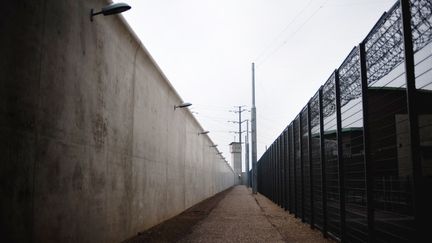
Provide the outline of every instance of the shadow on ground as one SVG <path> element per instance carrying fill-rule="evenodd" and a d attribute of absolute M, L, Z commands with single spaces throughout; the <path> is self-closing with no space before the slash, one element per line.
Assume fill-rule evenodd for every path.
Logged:
<path fill-rule="evenodd" d="M 121 243 L 132 243 L 155 242 L 176 242 L 180 240 L 192 232 L 192 228 L 200 221 L 207 217 L 210 213 L 219 203 L 233 188 L 230 188 L 213 196 L 197 204 L 178 215 L 155 226 L 145 231 L 137 233 L 138 235 L 130 239 L 124 241 Z"/>

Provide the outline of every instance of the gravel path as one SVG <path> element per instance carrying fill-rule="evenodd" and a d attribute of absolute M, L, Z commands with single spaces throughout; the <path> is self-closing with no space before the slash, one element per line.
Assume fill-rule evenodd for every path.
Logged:
<path fill-rule="evenodd" d="M 248 189 L 244 186 L 236 186 L 226 195 L 224 199 L 220 201 L 217 207 L 210 213 L 208 217 L 200 222 L 193 228 L 193 232 L 180 242 L 284 242 L 282 237 L 276 229 L 271 224 L 263 213 Z"/>
<path fill-rule="evenodd" d="M 319 231 L 310 229 L 309 225 L 303 223 L 292 215 L 280 208 L 268 199 L 260 194 L 256 195 L 252 195 L 250 190 L 243 186 L 236 186 L 203 201 L 193 206 L 177 216 L 170 219 L 145 231 L 139 233 L 135 236 L 123 242 L 124 243 L 195 242 L 288 242 L 311 242 L 315 243 L 326 242 L 334 242 L 328 239 L 324 239 Z"/>
<path fill-rule="evenodd" d="M 300 219 L 296 218 L 292 215 L 282 209 L 275 204 L 267 198 L 260 194 L 254 196 L 258 204 L 262 209 L 263 213 L 269 221 L 278 231 L 283 238 L 285 242 L 297 242 L 301 243 L 305 242 L 322 243 L 330 243 L 337 242 L 330 239 L 325 239 L 320 231 L 311 229 L 309 224 L 302 223 Z"/>
<path fill-rule="evenodd" d="M 249 189 L 244 186 L 235 186 L 219 203 L 211 212 L 207 217 L 195 225 L 192 229 L 192 233 L 183 238 L 180 242 L 312 242 L 316 243 L 333 241 L 323 238 L 320 232 L 315 230 L 311 230 L 309 226 L 303 223 L 274 204 L 262 195 L 252 195 Z"/>

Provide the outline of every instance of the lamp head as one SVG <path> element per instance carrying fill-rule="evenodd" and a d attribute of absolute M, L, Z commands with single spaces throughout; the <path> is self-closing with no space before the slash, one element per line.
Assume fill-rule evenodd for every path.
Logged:
<path fill-rule="evenodd" d="M 92 22 L 93 20 L 93 16 L 101 14 L 105 15 L 103 16 L 117 14 L 128 10 L 132 7 L 125 3 L 113 3 L 109 5 L 102 8 L 101 11 L 94 13 L 94 11 L 95 10 L 91 9 L 90 18 Z"/>
<path fill-rule="evenodd" d="M 190 103 L 186 102 L 179 105 L 175 105 L 174 107 L 174 111 L 176 108 L 183 108 L 193 105 Z"/>
<path fill-rule="evenodd" d="M 120 13 L 128 10 L 132 8 L 127 4 L 125 3 L 113 3 L 109 5 L 102 8 L 102 14 L 105 15 L 111 15 Z"/>

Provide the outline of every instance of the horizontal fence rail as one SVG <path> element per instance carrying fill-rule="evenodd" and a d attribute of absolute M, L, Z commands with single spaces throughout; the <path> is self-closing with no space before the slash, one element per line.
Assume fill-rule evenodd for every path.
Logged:
<path fill-rule="evenodd" d="M 321 231 L 324 236 L 343 242 L 418 242 L 431 238 L 428 233 L 428 221 L 431 217 L 432 167 L 432 2 L 428 0 L 400 0 L 384 13 L 363 41 L 351 51 L 340 67 L 333 72 L 328 79 L 297 116 L 284 130 L 258 161 L 258 191 L 304 222 Z"/>

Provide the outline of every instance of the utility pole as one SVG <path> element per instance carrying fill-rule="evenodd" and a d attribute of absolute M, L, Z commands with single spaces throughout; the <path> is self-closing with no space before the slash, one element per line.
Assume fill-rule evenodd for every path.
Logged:
<path fill-rule="evenodd" d="M 247 178 L 247 185 L 245 186 L 249 187 L 250 186 L 250 182 L 249 169 L 249 135 L 249 120 L 246 120 L 246 124 L 247 126 L 246 130 L 245 143 L 245 166 Z"/>
<path fill-rule="evenodd" d="M 244 105 L 242 106 L 234 106 L 239 108 L 237 109 L 239 110 L 230 110 L 230 112 L 238 113 L 239 117 L 238 119 L 240 120 L 236 121 L 227 121 L 233 123 L 238 123 L 239 125 L 239 132 L 238 130 L 239 138 L 239 142 L 241 145 L 242 141 L 242 136 L 241 136 L 243 132 L 241 126 L 242 123 L 246 121 L 247 120 L 242 121 L 241 118 L 241 113 L 247 110 L 241 108 L 245 106 Z"/>
<path fill-rule="evenodd" d="M 256 117 L 255 96 L 255 66 L 253 62 L 252 64 L 252 99 L 251 118 L 252 138 L 252 190 L 253 194 L 257 194 L 257 143 L 257 139 L 256 132 L 257 134 L 256 123 Z"/>
<path fill-rule="evenodd" d="M 239 108 L 237 109 L 239 110 L 231 110 L 230 112 L 238 113 L 239 117 L 239 118 L 238 122 L 236 121 L 229 121 L 227 122 L 237 123 L 239 124 L 239 132 L 238 130 L 239 138 L 239 143 L 241 147 L 242 141 L 242 133 L 243 133 L 241 125 L 243 125 L 241 124 L 247 120 L 242 121 L 241 118 L 241 113 L 247 110 L 241 108 L 245 106 L 234 106 Z M 242 163 L 242 159 L 241 150 L 240 152 L 240 167 Z M 237 133 L 236 131 L 235 133 Z M 240 172 L 241 174 L 241 171 Z"/>

